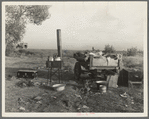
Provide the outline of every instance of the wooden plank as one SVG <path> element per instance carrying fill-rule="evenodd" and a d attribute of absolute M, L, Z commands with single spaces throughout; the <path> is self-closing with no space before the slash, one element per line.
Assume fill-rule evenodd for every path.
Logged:
<path fill-rule="evenodd" d="M 38 72 L 34 70 L 18 70 L 18 72 L 27 72 L 25 73 L 29 72 L 36 73 Z"/>
<path fill-rule="evenodd" d="M 141 87 L 142 83 L 142 82 L 133 81 L 129 81 L 129 88 L 133 88 L 135 84 L 136 85 L 140 85 Z"/>
<path fill-rule="evenodd" d="M 118 76 L 119 75 L 113 75 L 115 76 L 109 75 L 111 76 L 107 76 L 108 86 L 109 87 L 117 88 Z"/>
<path fill-rule="evenodd" d="M 91 68 L 90 66 L 90 70 L 97 69 L 115 69 L 119 67 L 111 66 L 92 66 Z"/>

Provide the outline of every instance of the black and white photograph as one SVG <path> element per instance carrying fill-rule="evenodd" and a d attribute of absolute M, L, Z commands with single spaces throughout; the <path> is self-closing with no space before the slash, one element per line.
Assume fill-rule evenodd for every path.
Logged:
<path fill-rule="evenodd" d="M 148 64 L 147 53 L 147 1 L 68 1 L 54 1 L 50 2 L 46 1 L 29 2 L 21 1 L 13 2 L 6 1 L 8 2 L 2 2 L 2 117 L 148 117 L 148 72 L 147 68 Z"/>

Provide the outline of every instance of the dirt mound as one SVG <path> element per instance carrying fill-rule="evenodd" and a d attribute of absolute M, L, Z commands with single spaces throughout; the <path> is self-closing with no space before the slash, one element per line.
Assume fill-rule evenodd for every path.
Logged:
<path fill-rule="evenodd" d="M 83 98 L 84 97 L 79 94 L 79 89 L 73 86 L 69 86 L 71 85 L 65 87 L 67 88 L 64 91 L 60 92 L 53 92 L 52 94 L 47 93 L 36 95 L 38 96 L 22 98 L 22 101 L 18 101 L 19 105 L 19 111 L 30 112 L 89 112 L 90 110 L 88 106 L 86 106 L 86 102 L 84 102 Z M 20 103 L 21 102 L 23 103 Z"/>

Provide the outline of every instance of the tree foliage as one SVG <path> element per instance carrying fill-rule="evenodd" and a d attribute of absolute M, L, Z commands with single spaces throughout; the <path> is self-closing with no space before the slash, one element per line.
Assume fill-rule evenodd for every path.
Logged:
<path fill-rule="evenodd" d="M 25 33 L 25 30 L 27 23 L 32 23 L 37 25 L 41 25 L 43 21 L 44 21 L 50 17 L 49 11 L 50 6 L 44 5 L 6 5 L 5 8 L 5 41 L 6 47 L 9 44 L 16 43 L 22 40 L 23 37 Z"/>
<path fill-rule="evenodd" d="M 108 43 L 108 45 L 105 45 L 104 52 L 107 53 L 114 53 L 115 51 L 114 47 L 111 45 L 111 47 Z"/>
<path fill-rule="evenodd" d="M 133 47 L 128 49 L 127 50 L 127 56 L 133 56 L 137 55 L 138 50 L 136 49 L 138 48 Z"/>

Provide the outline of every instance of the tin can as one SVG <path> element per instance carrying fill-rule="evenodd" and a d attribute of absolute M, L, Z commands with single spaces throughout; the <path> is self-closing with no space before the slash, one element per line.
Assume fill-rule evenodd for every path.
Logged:
<path fill-rule="evenodd" d="M 103 85 L 99 85 L 99 92 L 102 93 L 106 93 L 107 89 L 107 86 Z"/>

